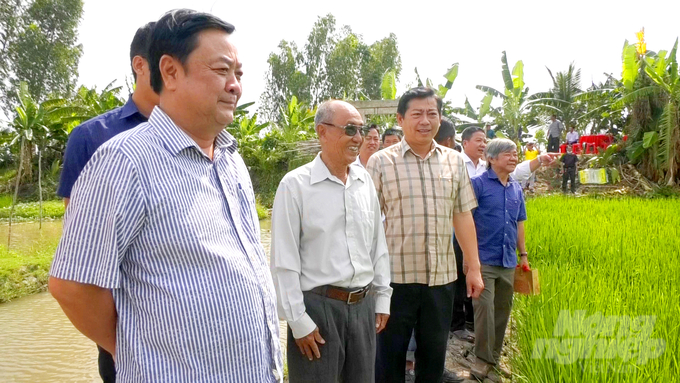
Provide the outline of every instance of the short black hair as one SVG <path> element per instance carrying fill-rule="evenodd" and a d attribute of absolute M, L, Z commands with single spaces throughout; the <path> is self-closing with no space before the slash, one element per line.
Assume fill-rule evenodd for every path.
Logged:
<path fill-rule="evenodd" d="M 454 123 L 447 117 L 443 116 L 441 122 L 439 129 L 435 138 L 436 143 L 440 143 L 445 140 L 452 136 L 456 137 L 455 136 L 456 132 Z"/>
<path fill-rule="evenodd" d="M 130 46 L 130 62 L 132 70 L 133 77 L 136 83 L 137 76 L 132 65 L 133 58 L 136 56 L 140 56 L 149 62 L 148 51 L 148 43 L 150 39 L 151 34 L 156 22 L 150 22 L 145 25 L 141 27 L 137 30 Z"/>
<path fill-rule="evenodd" d="M 484 130 L 484 129 L 478 126 L 470 126 L 463 130 L 463 131 L 461 135 L 461 141 L 469 141 L 476 132 L 483 132 L 486 138 L 486 134 Z"/>
<path fill-rule="evenodd" d="M 413 99 L 422 99 L 434 97 L 437 103 L 437 107 L 439 115 L 441 116 L 442 108 L 442 99 L 436 93 L 433 88 L 425 87 L 417 87 L 411 89 L 407 91 L 401 96 L 399 100 L 397 109 L 397 113 L 403 117 L 406 113 L 408 109 L 409 102 Z"/>
<path fill-rule="evenodd" d="M 382 143 L 384 144 L 386 136 L 393 135 L 397 136 L 400 140 L 403 136 L 403 131 L 399 129 L 393 128 L 389 128 L 385 130 L 385 131 L 382 135 Z"/>
<path fill-rule="evenodd" d="M 177 59 L 184 65 L 188 57 L 197 47 L 199 33 L 205 30 L 212 29 L 222 30 L 230 35 L 235 30 L 234 26 L 213 15 L 186 9 L 181 9 L 168 12 L 160 18 L 153 29 L 149 43 L 149 64 L 151 76 L 151 86 L 156 93 L 160 94 L 163 88 L 163 81 L 160 71 L 160 60 L 163 55 L 169 55 Z"/>
<path fill-rule="evenodd" d="M 372 124 L 370 124 L 367 129 L 366 127 L 366 132 L 367 134 L 370 130 L 375 129 L 380 137 L 380 129 L 378 125 L 374 123 Z"/>

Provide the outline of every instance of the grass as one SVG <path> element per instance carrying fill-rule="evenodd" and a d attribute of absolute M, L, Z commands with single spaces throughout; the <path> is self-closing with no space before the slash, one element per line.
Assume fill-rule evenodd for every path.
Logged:
<path fill-rule="evenodd" d="M 37 223 L 21 223 L 12 226 L 12 241 L 9 251 L 7 247 L 7 225 L 0 225 L 0 303 L 45 290 L 49 268 L 61 234 L 61 221 L 43 223 L 43 230 L 39 232 Z"/>
<path fill-rule="evenodd" d="M 528 200 L 527 244 L 532 266 L 540 270 L 541 294 L 533 297 L 516 296 L 513 314 L 515 322 L 513 337 L 519 350 L 512 358 L 513 370 L 521 374 L 517 382 L 675 382 L 680 371 L 680 280 L 680 260 L 678 253 L 680 246 L 680 199 L 606 199 L 551 197 Z"/>

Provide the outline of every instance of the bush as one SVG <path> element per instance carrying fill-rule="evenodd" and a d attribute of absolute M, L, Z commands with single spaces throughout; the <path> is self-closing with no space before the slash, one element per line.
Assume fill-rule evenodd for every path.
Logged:
<path fill-rule="evenodd" d="M 39 202 L 31 202 L 29 203 L 20 203 L 15 206 L 14 218 L 15 217 L 20 220 L 37 220 L 39 216 Z M 64 202 L 60 200 L 43 201 L 43 217 L 46 218 L 54 219 L 63 217 L 65 210 Z M 0 219 L 4 220 L 8 220 L 10 214 L 11 206 L 6 206 L 1 208 L 0 209 Z"/>

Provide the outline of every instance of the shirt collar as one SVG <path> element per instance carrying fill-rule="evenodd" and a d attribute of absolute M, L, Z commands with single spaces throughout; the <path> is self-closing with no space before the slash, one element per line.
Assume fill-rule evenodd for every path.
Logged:
<path fill-rule="evenodd" d="M 401 150 L 401 154 L 403 158 L 409 150 L 415 154 L 406 140 L 404 136 L 401 142 L 402 145 Z M 437 149 L 440 153 L 441 151 L 441 146 L 436 143 L 433 139 L 432 144 L 432 145 L 430 150 L 424 159 L 428 158 Z"/>
<path fill-rule="evenodd" d="M 338 178 L 331 174 L 329 170 L 321 158 L 321 152 L 315 158 L 312 163 L 311 175 L 310 180 L 310 184 L 313 185 L 327 179 L 340 182 Z M 367 182 L 365 178 L 368 173 L 360 170 L 354 163 L 349 165 L 349 176 L 353 181 L 358 179 L 363 182 Z"/>
<path fill-rule="evenodd" d="M 474 163 L 464 151 L 460 153 L 461 154 L 463 158 L 465 163 L 471 163 L 474 167 Z M 480 166 L 485 166 L 486 162 L 480 158 L 478 161 L 478 166 L 477 164 L 476 168 Z"/>
<path fill-rule="evenodd" d="M 144 117 L 139 110 L 137 106 L 133 100 L 132 95 L 130 95 L 127 102 L 126 102 L 121 111 L 119 118 L 122 119 L 129 117 L 135 114 L 140 114 L 140 116 Z"/>
<path fill-rule="evenodd" d="M 489 179 L 494 179 L 498 181 L 498 183 L 502 185 L 498 176 L 495 172 L 490 166 L 487 170 L 487 175 Z M 506 187 L 510 186 L 510 182 L 514 182 L 514 177 L 513 179 L 512 174 L 509 175 L 507 186 L 506 184 L 505 188 Z"/>
<path fill-rule="evenodd" d="M 182 151 L 187 148 L 193 147 L 197 149 L 199 153 L 205 155 L 197 143 L 172 121 L 172 120 L 160 107 L 155 106 L 149 118 L 149 122 L 156 130 L 160 139 L 171 153 L 176 156 Z M 237 148 L 236 140 L 226 130 L 222 130 L 215 139 L 214 145 L 215 159 L 222 150 L 227 150 L 233 154 Z"/>

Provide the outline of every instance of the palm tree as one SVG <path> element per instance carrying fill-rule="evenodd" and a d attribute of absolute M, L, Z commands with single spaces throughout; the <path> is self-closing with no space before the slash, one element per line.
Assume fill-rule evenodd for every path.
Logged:
<path fill-rule="evenodd" d="M 580 89 L 581 75 L 581 70 L 575 68 L 573 61 L 569 66 L 567 70 L 563 72 L 558 72 L 554 77 L 551 70 L 546 67 L 551 77 L 553 83 L 553 87 L 548 94 L 545 94 L 546 97 L 562 101 L 553 104 L 553 106 L 559 109 L 562 121 L 566 127 L 576 126 L 576 121 L 582 113 L 577 97 L 583 91 Z M 545 103 L 551 104 L 550 100 Z"/>

